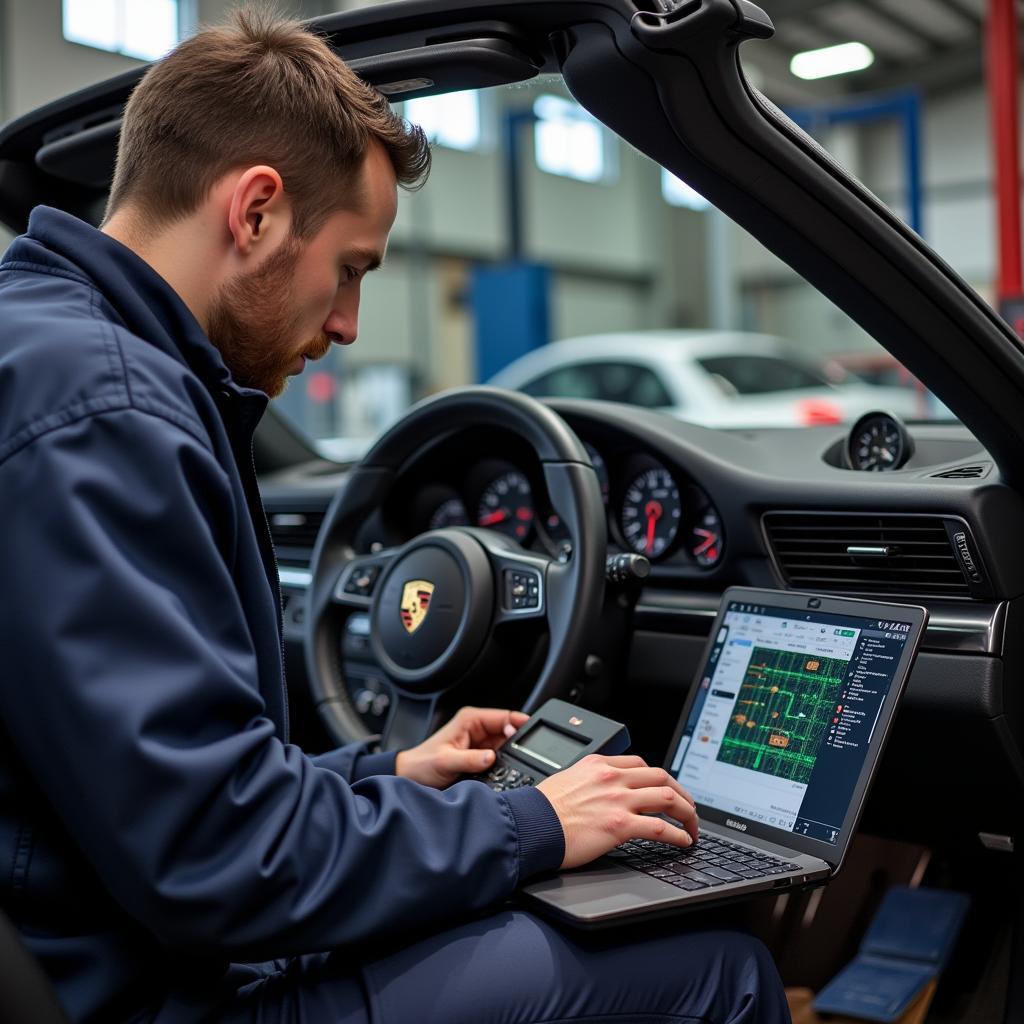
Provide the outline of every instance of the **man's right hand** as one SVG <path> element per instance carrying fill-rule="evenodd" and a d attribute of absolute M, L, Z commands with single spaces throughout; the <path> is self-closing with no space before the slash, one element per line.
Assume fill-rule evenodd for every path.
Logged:
<path fill-rule="evenodd" d="M 593 754 L 540 782 L 537 787 L 551 803 L 562 825 L 565 839 L 565 855 L 561 868 L 571 868 L 585 864 L 629 839 L 641 837 L 688 848 L 698 836 L 698 819 L 692 796 L 663 769 L 648 766 L 643 759 L 636 755 L 604 756 Z M 681 823 L 682 828 L 651 814 L 662 814 Z"/>

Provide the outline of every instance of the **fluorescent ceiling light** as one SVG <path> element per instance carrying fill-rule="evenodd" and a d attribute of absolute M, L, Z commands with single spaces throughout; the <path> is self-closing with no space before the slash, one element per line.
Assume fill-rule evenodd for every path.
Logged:
<path fill-rule="evenodd" d="M 874 63 L 874 55 L 870 48 L 863 43 L 852 42 L 797 54 L 791 59 L 790 70 L 795 76 L 807 80 L 812 80 L 865 69 Z"/>

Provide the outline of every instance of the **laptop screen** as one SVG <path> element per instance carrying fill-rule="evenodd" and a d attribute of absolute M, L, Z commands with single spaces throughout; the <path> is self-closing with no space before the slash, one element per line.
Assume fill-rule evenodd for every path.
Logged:
<path fill-rule="evenodd" d="M 671 771 L 700 803 L 734 816 L 835 845 L 855 791 L 884 702 L 911 636 L 912 623 L 810 610 L 730 601 L 699 680 L 697 693 L 671 762 Z"/>

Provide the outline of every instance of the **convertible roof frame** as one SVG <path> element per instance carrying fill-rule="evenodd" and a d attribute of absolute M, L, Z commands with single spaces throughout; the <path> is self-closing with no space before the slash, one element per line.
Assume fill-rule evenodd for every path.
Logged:
<path fill-rule="evenodd" d="M 691 184 L 851 316 L 931 388 L 966 423 L 993 456 L 1007 481 L 1024 484 L 1024 348 L 1007 324 L 914 233 L 751 85 L 744 76 L 739 51 L 745 40 L 769 37 L 773 26 L 763 10 L 744 0 L 408 0 L 325 16 L 310 23 L 369 80 L 401 98 L 403 85 L 420 78 L 418 94 L 492 85 L 559 70 L 575 98 L 618 135 Z M 44 201 L 86 215 L 102 198 L 112 161 L 119 111 L 142 72 L 141 68 L 53 103 L 0 129 L 0 219 L 21 231 L 32 206 Z"/>

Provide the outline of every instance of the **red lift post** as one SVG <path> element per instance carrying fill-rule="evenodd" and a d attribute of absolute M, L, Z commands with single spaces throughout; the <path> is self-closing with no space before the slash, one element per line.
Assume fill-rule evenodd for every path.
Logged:
<path fill-rule="evenodd" d="M 1020 334 L 1024 337 L 1024 300 L 1022 279 L 1021 219 L 1018 94 L 1019 87 L 1018 18 L 1015 0 L 989 0 L 986 33 L 986 57 L 997 206 L 998 244 L 998 273 L 997 296 L 1000 310 Z"/>

